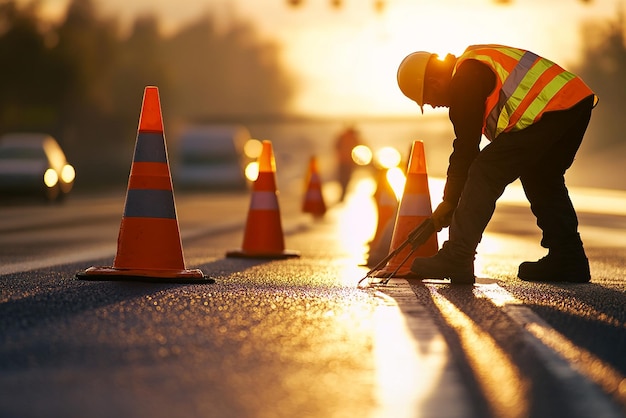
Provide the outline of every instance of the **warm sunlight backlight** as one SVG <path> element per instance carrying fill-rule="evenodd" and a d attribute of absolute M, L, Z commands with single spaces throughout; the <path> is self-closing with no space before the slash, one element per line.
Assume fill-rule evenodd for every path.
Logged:
<path fill-rule="evenodd" d="M 353 255 L 358 260 L 357 263 L 364 263 L 363 257 L 367 250 L 367 242 L 372 238 L 376 228 L 376 210 L 372 196 L 376 188 L 373 178 L 369 177 L 355 179 L 350 199 L 347 199 L 345 209 L 340 212 L 339 228 L 336 236 L 340 238 L 341 246 L 345 252 Z"/>
<path fill-rule="evenodd" d="M 401 160 L 401 155 L 399 151 L 392 147 L 383 147 L 376 152 L 375 158 L 375 162 L 382 168 L 386 169 L 396 167 L 400 164 Z"/>
<path fill-rule="evenodd" d="M 399 167 L 390 168 L 387 172 L 386 177 L 389 184 L 393 190 L 398 200 L 401 200 L 406 180 L 406 177 L 403 171 Z"/>
<path fill-rule="evenodd" d="M 435 305 L 448 325 L 455 329 L 459 337 L 459 341 L 467 354 L 468 362 L 481 378 L 480 384 L 488 402 L 498 416 L 509 416 L 513 418 L 522 418 L 528 414 L 528 385 L 519 370 L 493 338 L 454 304 L 443 296 L 436 285 L 427 285 Z"/>
<path fill-rule="evenodd" d="M 254 161 L 247 164 L 247 165 L 244 172 L 245 173 L 245 177 L 250 181 L 256 181 L 259 171 L 259 166 L 258 162 Z"/>
<path fill-rule="evenodd" d="M 243 149 L 245 156 L 252 159 L 256 159 L 260 156 L 262 149 L 262 141 L 255 139 L 249 139 L 244 145 Z"/>
<path fill-rule="evenodd" d="M 357 164 L 362 166 L 370 164 L 372 160 L 372 152 L 368 146 L 362 145 L 358 145 L 352 149 L 352 153 L 351 153 L 353 161 Z"/>
<path fill-rule="evenodd" d="M 385 301 L 376 308 L 374 316 L 375 335 L 373 352 L 377 375 L 379 408 L 372 417 L 381 418 L 385 417 L 404 418 L 416 416 L 415 411 L 421 411 L 430 408 L 444 375 L 449 367 L 450 353 L 447 349 L 445 340 L 440 333 L 434 332 L 435 325 L 427 321 L 419 323 L 420 329 L 427 330 L 429 337 L 420 339 L 418 347 L 411 330 L 418 320 L 414 319 L 409 324 L 400 310 L 395 300 L 383 294 L 377 296 Z"/>

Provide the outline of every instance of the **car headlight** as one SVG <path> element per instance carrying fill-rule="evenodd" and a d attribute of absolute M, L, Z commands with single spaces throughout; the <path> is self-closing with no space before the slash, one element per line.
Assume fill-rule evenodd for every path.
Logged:
<path fill-rule="evenodd" d="M 49 167 L 44 174 L 43 181 L 44 179 L 44 184 L 49 188 L 51 188 L 55 186 L 58 182 L 58 175 L 54 169 L 50 168 Z"/>
<path fill-rule="evenodd" d="M 61 178 L 64 183 L 68 184 L 72 182 L 75 178 L 75 171 L 74 167 L 68 164 L 66 164 L 63 168 L 61 172 Z"/>

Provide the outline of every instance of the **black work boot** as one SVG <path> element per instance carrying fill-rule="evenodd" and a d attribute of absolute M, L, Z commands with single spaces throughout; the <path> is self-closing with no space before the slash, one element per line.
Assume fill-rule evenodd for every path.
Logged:
<path fill-rule="evenodd" d="M 411 268 L 412 273 L 422 279 L 450 279 L 451 284 L 474 284 L 475 282 L 473 257 L 461 257 L 453 255 L 444 243 L 443 248 L 435 255 L 431 257 L 421 258 L 416 258 L 413 262 Z"/>
<path fill-rule="evenodd" d="M 582 247 L 574 249 L 550 249 L 548 255 L 535 262 L 524 262 L 520 264 L 518 272 L 518 277 L 523 280 L 527 281 L 546 282 L 565 282 L 582 283 L 589 282 L 591 278 L 588 260 Z"/>

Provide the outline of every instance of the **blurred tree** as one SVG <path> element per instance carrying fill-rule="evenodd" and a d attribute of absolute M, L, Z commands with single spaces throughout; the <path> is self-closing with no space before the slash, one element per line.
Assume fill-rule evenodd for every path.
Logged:
<path fill-rule="evenodd" d="M 623 144 L 626 140 L 624 133 L 622 110 L 626 107 L 626 56 L 626 46 L 624 40 L 624 14 L 619 12 L 616 20 L 602 23 L 595 22 L 584 25 L 582 39 L 584 40 L 581 65 L 576 71 L 590 86 L 600 98 L 600 102 L 595 110 L 589 130 L 593 139 L 594 149 L 599 150 L 619 143 Z"/>
<path fill-rule="evenodd" d="M 193 119 L 240 118 L 244 121 L 251 116 L 255 118 L 285 113 L 293 91 L 289 77 L 281 68 L 278 48 L 273 44 L 260 41 L 252 26 L 244 22 L 234 22 L 222 32 L 218 31 L 212 18 L 206 15 L 183 28 L 166 41 L 165 54 L 168 58 L 177 112 L 180 116 Z"/>
<path fill-rule="evenodd" d="M 114 111 L 116 120 L 120 121 L 128 130 L 125 136 L 133 137 L 132 130 L 136 128 L 140 110 L 143 90 L 146 85 L 154 85 L 159 87 L 160 95 L 164 97 L 171 97 L 172 83 L 168 74 L 171 70 L 163 50 L 163 43 L 159 28 L 158 19 L 153 14 L 137 17 L 132 26 L 129 36 L 120 42 L 116 65 L 113 70 L 113 74 L 110 88 L 111 99 L 115 105 Z"/>
<path fill-rule="evenodd" d="M 0 133 L 12 130 L 37 130 L 49 132 L 58 138 L 78 172 L 77 185 L 114 180 L 126 181 L 134 143 L 143 90 L 146 85 L 158 85 L 163 103 L 164 119 L 175 118 L 179 120 L 229 118 L 245 124 L 247 118 L 256 115 L 273 115 L 285 113 L 294 89 L 280 62 L 278 46 L 261 40 L 249 23 L 232 18 L 229 26 L 217 31 L 212 17 L 207 15 L 185 26 L 168 38 L 160 32 L 158 19 L 154 16 L 139 16 L 134 22 L 128 36 L 123 38 L 116 18 L 102 18 L 96 9 L 94 0 L 71 0 L 62 21 L 55 24 L 41 21 L 37 15 L 37 0 L 23 4 L 13 0 L 0 1 L 0 56 L 4 58 L 0 70 Z"/>
<path fill-rule="evenodd" d="M 75 128 L 79 131 L 84 131 L 84 124 L 89 124 L 96 129 L 109 125 L 110 121 L 105 121 L 113 112 L 114 104 L 111 99 L 110 87 L 118 51 L 116 38 L 118 29 L 116 22 L 103 20 L 98 17 L 92 0 L 72 0 L 68 7 L 65 19 L 58 29 L 58 50 L 70 67 L 71 87 L 65 91 L 65 101 L 66 119 L 64 123 L 65 127 L 70 129 Z"/>
<path fill-rule="evenodd" d="M 47 39 L 53 39 L 39 28 L 35 7 L 31 4 L 23 8 L 18 8 L 14 0 L 0 4 L 0 55 L 3 59 L 0 68 L 0 130 L 4 132 L 12 130 L 45 129 L 56 126 L 59 118 L 59 108 L 64 92 L 69 82 L 68 68 L 53 48 L 48 48 Z"/>
<path fill-rule="evenodd" d="M 133 137 L 125 135 L 128 131 L 117 117 L 116 106 L 112 93 L 112 83 L 120 53 L 118 36 L 119 28 L 116 19 L 104 19 L 99 16 L 93 0 L 70 0 L 63 21 L 57 26 L 58 42 L 56 49 L 68 67 L 67 75 L 71 78 L 62 96 L 61 126 L 58 135 L 59 141 L 65 146 L 68 157 L 77 168 L 77 185 L 112 180 L 122 181 L 126 173 L 121 171 L 122 164 L 117 156 L 110 156 L 111 150 L 119 148 L 119 144 L 128 144 L 134 141 Z M 125 149 L 118 149 L 117 154 L 126 155 L 129 146 Z"/>
<path fill-rule="evenodd" d="M 193 118 L 217 113 L 226 107 L 232 98 L 232 94 L 225 84 L 216 81 L 226 78 L 229 70 L 227 63 L 230 52 L 228 46 L 219 44 L 217 32 L 213 19 L 209 15 L 205 15 L 182 28 L 166 41 L 164 51 L 171 65 L 171 70 L 173 74 L 172 87 L 175 92 L 173 107 L 177 109 L 178 113 Z"/>

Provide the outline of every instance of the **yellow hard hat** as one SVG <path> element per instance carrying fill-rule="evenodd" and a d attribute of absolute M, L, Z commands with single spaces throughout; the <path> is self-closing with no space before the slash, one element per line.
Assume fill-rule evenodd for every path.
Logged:
<path fill-rule="evenodd" d="M 433 54 L 428 52 L 419 51 L 412 53 L 405 57 L 398 68 L 397 77 L 398 85 L 403 94 L 418 104 L 423 114 L 423 107 L 424 103 L 423 92 L 425 73 L 428 62 Z"/>

